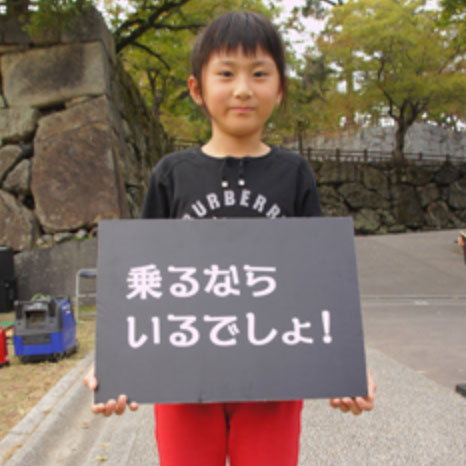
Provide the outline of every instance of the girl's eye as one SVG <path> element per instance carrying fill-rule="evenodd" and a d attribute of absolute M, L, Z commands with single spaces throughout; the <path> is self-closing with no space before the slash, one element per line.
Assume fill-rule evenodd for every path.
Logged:
<path fill-rule="evenodd" d="M 233 73 L 232 72 L 227 70 L 224 70 L 219 72 L 219 75 L 223 77 L 229 77 L 233 76 Z"/>
<path fill-rule="evenodd" d="M 264 71 L 258 71 L 254 72 L 254 77 L 262 78 L 263 77 L 267 76 L 267 73 Z"/>

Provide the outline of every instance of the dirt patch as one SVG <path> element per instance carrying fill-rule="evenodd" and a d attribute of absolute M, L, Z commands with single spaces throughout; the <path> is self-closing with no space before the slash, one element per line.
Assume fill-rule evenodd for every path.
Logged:
<path fill-rule="evenodd" d="M 0 392 L 2 396 L 2 403 L 0 403 L 0 418 L 2 422 L 0 426 L 0 440 L 11 430 L 64 375 L 78 363 L 94 348 L 95 330 L 95 309 L 80 309 L 80 320 L 77 325 L 77 338 L 79 346 L 78 352 L 57 362 L 23 363 L 14 354 L 14 349 L 12 339 L 7 339 L 10 365 L 0 368 Z M 0 314 L 0 325 L 4 325 L 8 322 L 14 321 L 14 313 Z M 9 335 L 13 333 L 10 330 Z"/>

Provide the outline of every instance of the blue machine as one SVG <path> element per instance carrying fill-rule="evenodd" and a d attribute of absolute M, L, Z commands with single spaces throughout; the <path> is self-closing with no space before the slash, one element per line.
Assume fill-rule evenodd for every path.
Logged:
<path fill-rule="evenodd" d="M 76 324 L 72 307 L 68 297 L 45 297 L 28 302 L 16 302 L 15 328 L 13 337 L 15 353 L 23 362 L 30 360 L 57 360 L 72 353 L 77 351 Z"/>

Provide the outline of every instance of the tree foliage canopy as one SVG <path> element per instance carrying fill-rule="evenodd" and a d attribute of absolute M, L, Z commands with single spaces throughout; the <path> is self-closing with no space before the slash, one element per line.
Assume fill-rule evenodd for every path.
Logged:
<path fill-rule="evenodd" d="M 340 128 L 342 118 L 348 125 L 357 124 L 358 115 L 375 124 L 386 113 L 396 122 L 398 130 L 398 152 L 402 153 L 404 137 L 409 126 L 416 120 L 427 119 L 443 125 L 453 126 L 466 119 L 465 100 L 466 0 L 441 0 L 442 11 L 428 11 L 423 0 L 302 0 L 300 7 L 294 9 L 284 26 L 301 29 L 300 16 L 327 17 L 327 26 L 303 60 L 299 59 L 290 48 L 287 55 L 291 71 L 289 79 L 289 98 L 286 112 L 277 112 L 266 127 L 266 135 L 274 142 L 293 137 Z M 261 12 L 273 20 L 277 18 L 278 9 L 265 0 L 171 0 L 126 0 L 124 9 L 118 0 L 0 0 L 10 14 L 27 19 L 30 29 L 65 26 L 73 17 L 96 3 L 105 10 L 120 58 L 138 85 L 161 125 L 167 133 L 178 138 L 204 140 L 208 137 L 209 125 L 201 110 L 189 98 L 186 81 L 190 71 L 189 54 L 198 31 L 215 17 L 229 10 L 247 9 Z"/>
<path fill-rule="evenodd" d="M 345 91 L 347 97 L 356 96 L 355 107 L 359 112 L 378 116 L 385 110 L 396 123 L 398 131 L 397 144 L 398 155 L 402 154 L 405 132 L 418 119 L 432 119 L 446 123 L 452 114 L 463 118 L 466 101 L 465 46 L 458 40 L 461 30 L 456 23 L 441 24 L 438 11 L 427 11 L 423 0 L 351 0 L 346 4 L 332 10 L 327 27 L 318 42 L 320 49 L 334 69 L 334 74 L 342 81 L 347 81 L 351 75 L 352 88 Z"/>

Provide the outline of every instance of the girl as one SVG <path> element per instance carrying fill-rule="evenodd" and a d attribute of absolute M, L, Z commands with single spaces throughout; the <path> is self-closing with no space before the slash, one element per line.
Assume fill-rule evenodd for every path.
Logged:
<path fill-rule="evenodd" d="M 275 107 L 282 102 L 286 93 L 285 59 L 282 41 L 277 31 L 265 17 L 252 12 L 230 12 L 214 20 L 198 38 L 192 53 L 192 75 L 187 82 L 194 101 L 203 108 L 211 123 L 211 137 L 205 145 L 167 155 L 157 164 L 152 173 L 142 212 L 142 218 L 294 217 L 319 216 L 321 212 L 314 175 L 311 168 L 304 158 L 288 151 L 267 145 L 262 139 L 263 128 Z M 298 460 L 302 400 L 290 401 L 161 405 L 155 405 L 156 437 L 162 466 L 224 466 L 227 456 L 232 466 L 297 466 Z M 369 373 L 368 397 L 364 398 L 331 399 L 331 406 L 356 414 L 372 409 L 375 386 Z M 93 407 L 93 411 L 107 415 L 124 413 L 127 403 L 126 395 Z M 95 389 L 97 381 L 91 373 L 85 380 L 90 389 Z M 137 409 L 137 403 L 130 403 L 129 409 Z"/>

